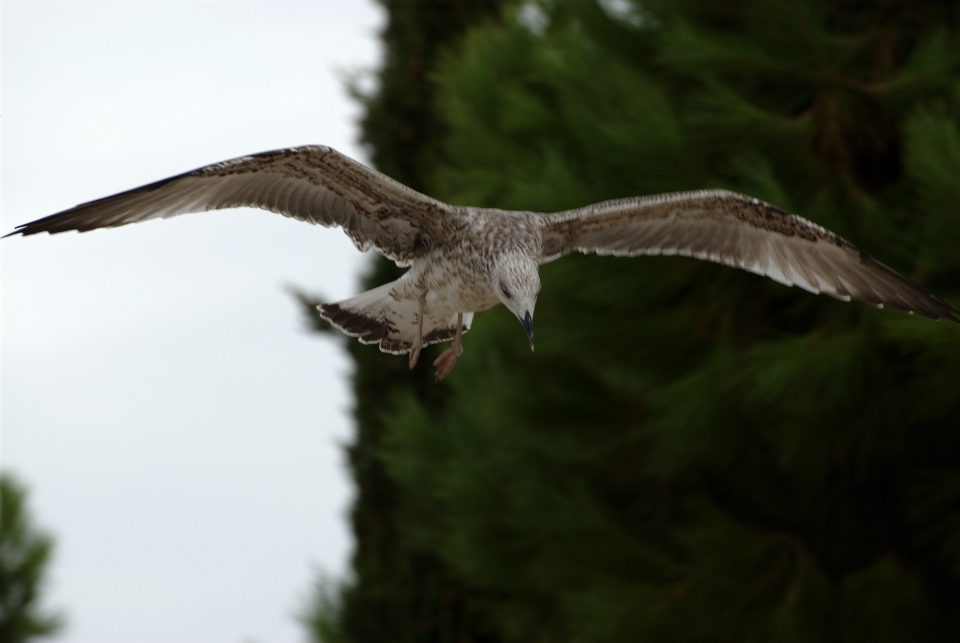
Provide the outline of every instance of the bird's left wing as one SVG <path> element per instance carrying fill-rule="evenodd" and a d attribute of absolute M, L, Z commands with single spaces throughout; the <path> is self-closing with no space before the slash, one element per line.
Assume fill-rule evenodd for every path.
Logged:
<path fill-rule="evenodd" d="M 546 262 L 572 251 L 623 256 L 648 255 L 681 255 L 720 263 L 770 277 L 786 285 L 796 285 L 815 293 L 824 293 L 843 300 L 853 299 L 879 307 L 886 306 L 936 319 L 942 318 L 959 323 L 959 312 L 920 286 L 833 233 L 809 221 L 751 197 L 722 190 L 706 190 L 611 201 L 552 215 L 543 215 L 543 246 L 541 262 Z"/>
<path fill-rule="evenodd" d="M 195 212 L 240 207 L 260 208 L 313 224 L 341 227 L 361 251 L 373 247 L 402 266 L 410 263 L 448 235 L 459 223 L 459 210 L 415 191 L 325 146 L 304 146 L 273 151 L 241 157 L 204 167 L 119 194 L 82 204 L 68 210 L 19 226 L 12 234 L 30 235 L 43 232 L 86 231 Z"/>

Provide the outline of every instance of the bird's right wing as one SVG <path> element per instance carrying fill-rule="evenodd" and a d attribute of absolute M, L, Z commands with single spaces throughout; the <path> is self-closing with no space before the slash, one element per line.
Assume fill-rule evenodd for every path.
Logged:
<path fill-rule="evenodd" d="M 460 210 L 419 193 L 325 146 L 304 146 L 245 156 L 215 164 L 108 197 L 79 205 L 71 209 L 19 226 L 12 234 L 30 235 L 43 232 L 86 231 L 195 212 L 240 207 L 261 208 L 313 224 L 341 227 L 360 250 L 375 248 L 401 265 L 407 265 L 438 243 L 461 224 Z"/>
<path fill-rule="evenodd" d="M 940 317 L 960 324 L 959 312 L 920 286 L 833 233 L 809 221 L 751 197 L 722 190 L 706 190 L 611 201 L 553 215 L 542 215 L 543 227 L 542 263 L 573 251 L 624 256 L 649 255 L 682 255 L 724 264 L 767 276 L 786 285 L 796 285 L 815 293 L 823 293 L 844 300 L 854 299 L 878 307 L 886 306 L 936 319 Z"/>

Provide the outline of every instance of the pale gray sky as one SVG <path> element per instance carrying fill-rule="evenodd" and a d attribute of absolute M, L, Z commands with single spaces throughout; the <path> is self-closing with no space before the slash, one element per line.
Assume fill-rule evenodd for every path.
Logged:
<path fill-rule="evenodd" d="M 296 641 L 305 637 L 292 617 L 319 568 L 339 577 L 346 571 L 351 542 L 345 514 L 351 493 L 340 446 L 352 436 L 347 385 L 350 364 L 336 342 L 307 333 L 284 284 L 295 284 L 335 299 L 353 295 L 365 257 L 337 230 L 313 227 L 266 212 L 237 209 L 90 233 L 5 239 L 2 251 L 2 464 L 29 485 L 35 518 L 58 538 L 47 604 L 65 608 L 70 622 L 60 640 L 77 642 Z M 2 2 L 2 230 L 80 203 L 234 156 L 293 145 L 323 142 L 364 161 L 356 142 L 358 108 L 347 98 L 338 71 L 377 66 L 382 12 L 369 0 L 315 0 L 311 2 Z"/>

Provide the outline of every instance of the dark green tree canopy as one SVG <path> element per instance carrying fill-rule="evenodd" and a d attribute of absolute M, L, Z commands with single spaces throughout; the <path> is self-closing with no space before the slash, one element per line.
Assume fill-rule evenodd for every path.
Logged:
<path fill-rule="evenodd" d="M 0 477 L 0 643 L 17 643 L 56 633 L 61 627 L 62 617 L 42 612 L 39 605 L 41 591 L 52 548 L 52 539 L 34 528 L 26 506 L 26 490 L 7 473 Z"/>
<path fill-rule="evenodd" d="M 428 388 L 399 361 L 356 345 L 359 437 L 351 452 L 360 488 L 354 523 L 360 543 L 353 582 L 343 595 L 341 632 L 347 641 L 730 641 L 960 641 L 960 331 L 954 326 L 818 297 L 739 271 L 689 259 L 574 256 L 543 266 L 536 352 L 532 357 L 511 315 L 497 308 L 479 316 L 449 385 Z M 960 6 L 956 2 L 800 0 L 769 2 L 543 0 L 506 5 L 498 20 L 480 21 L 438 50 L 430 74 L 430 161 L 412 155 L 423 191 L 452 203 L 553 212 L 616 197 L 715 187 L 751 194 L 834 230 L 957 306 L 960 300 Z M 375 142 L 390 133 L 368 119 L 368 139 L 386 160 L 398 150 Z M 353 626 L 362 605 L 374 628 Z M 387 279 L 388 268 L 378 264 L 373 279 Z"/>

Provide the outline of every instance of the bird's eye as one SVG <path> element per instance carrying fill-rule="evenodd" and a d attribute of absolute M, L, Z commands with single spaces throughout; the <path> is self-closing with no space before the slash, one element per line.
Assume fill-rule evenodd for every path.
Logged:
<path fill-rule="evenodd" d="M 501 283 L 500 286 L 501 291 L 506 298 L 511 298 L 511 293 L 503 283 Z"/>

